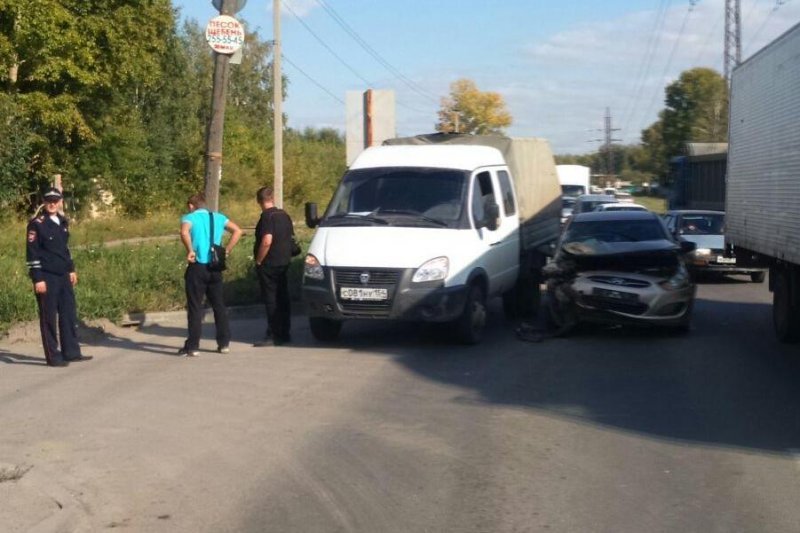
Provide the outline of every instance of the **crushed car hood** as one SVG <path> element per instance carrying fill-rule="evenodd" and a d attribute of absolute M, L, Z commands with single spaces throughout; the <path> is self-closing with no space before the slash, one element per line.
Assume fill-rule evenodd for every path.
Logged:
<path fill-rule="evenodd" d="M 643 272 L 658 269 L 673 269 L 678 267 L 680 246 L 673 242 L 665 239 L 654 241 L 612 243 L 570 243 L 562 247 L 557 260 L 563 264 L 565 268 L 578 271 L 601 270 L 609 270 L 625 272 Z"/>

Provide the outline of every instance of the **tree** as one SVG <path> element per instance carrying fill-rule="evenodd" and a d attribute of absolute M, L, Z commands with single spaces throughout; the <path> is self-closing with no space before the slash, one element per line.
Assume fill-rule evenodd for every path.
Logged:
<path fill-rule="evenodd" d="M 440 132 L 453 132 L 473 134 L 494 134 L 503 133 L 503 128 L 510 126 L 512 122 L 512 117 L 506 109 L 505 103 L 500 93 L 480 91 L 472 80 L 466 79 L 459 79 L 451 84 L 450 96 L 442 98 L 440 109 L 438 113 L 439 121 L 436 125 L 436 130 Z"/>
<path fill-rule="evenodd" d="M 683 154 L 685 142 L 724 142 L 727 136 L 728 116 L 728 96 L 727 85 L 723 77 L 716 71 L 706 68 L 695 68 L 683 72 L 677 80 L 665 88 L 665 108 L 658 114 L 660 119 L 641 132 L 644 155 L 640 160 L 641 170 L 650 171 L 662 177 L 662 183 L 666 183 L 669 158 Z"/>

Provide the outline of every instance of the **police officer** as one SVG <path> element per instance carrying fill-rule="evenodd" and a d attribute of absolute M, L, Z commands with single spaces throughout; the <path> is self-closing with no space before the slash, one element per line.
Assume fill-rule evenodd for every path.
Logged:
<path fill-rule="evenodd" d="M 27 263 L 37 301 L 40 326 L 45 357 L 48 365 L 57 367 L 66 366 L 70 362 L 88 360 L 92 357 L 82 356 L 76 333 L 77 319 L 75 299 L 73 288 L 78 279 L 68 246 L 69 231 L 67 219 L 62 215 L 63 199 L 61 192 L 55 188 L 50 188 L 43 194 L 44 204 L 43 214 L 32 219 L 27 226 Z"/>

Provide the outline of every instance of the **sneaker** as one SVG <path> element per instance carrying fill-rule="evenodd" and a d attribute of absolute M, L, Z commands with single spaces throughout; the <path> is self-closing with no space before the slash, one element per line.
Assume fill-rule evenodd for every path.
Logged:
<path fill-rule="evenodd" d="M 223 354 L 228 354 L 230 353 L 230 349 L 229 346 L 221 346 L 223 347 L 218 347 L 218 353 Z"/>
<path fill-rule="evenodd" d="M 198 350 L 190 350 L 184 347 L 180 349 L 176 354 L 180 357 L 198 357 L 200 354 Z"/>

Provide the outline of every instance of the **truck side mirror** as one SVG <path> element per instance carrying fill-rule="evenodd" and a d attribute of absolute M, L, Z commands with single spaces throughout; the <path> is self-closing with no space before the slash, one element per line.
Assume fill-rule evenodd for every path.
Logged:
<path fill-rule="evenodd" d="M 306 225 L 310 228 L 315 228 L 319 224 L 320 220 L 318 216 L 318 208 L 317 204 L 312 202 L 305 203 L 305 217 Z"/>

